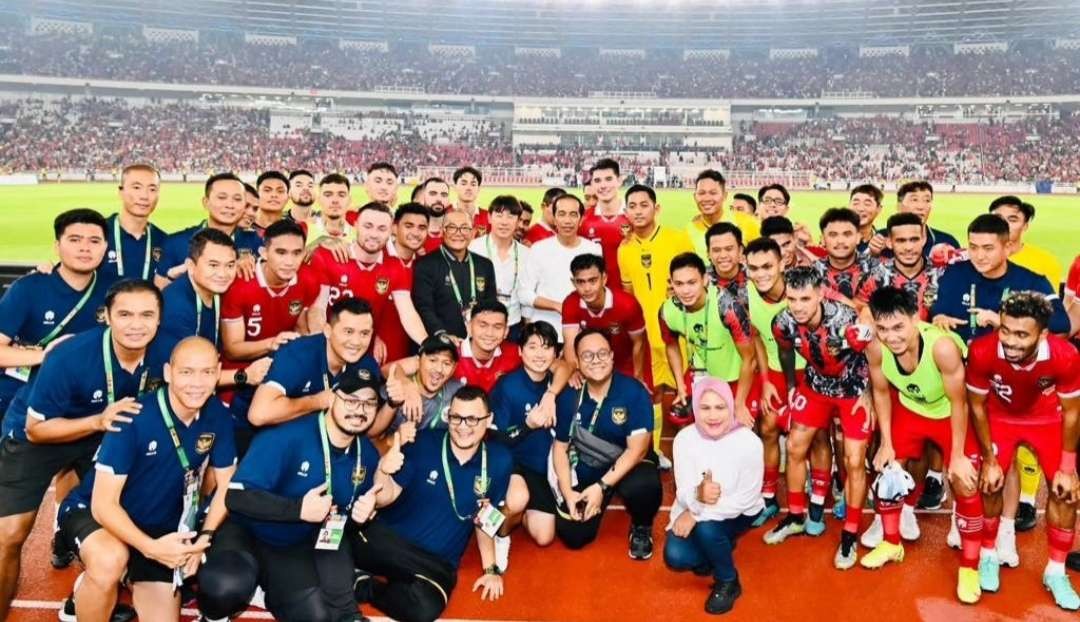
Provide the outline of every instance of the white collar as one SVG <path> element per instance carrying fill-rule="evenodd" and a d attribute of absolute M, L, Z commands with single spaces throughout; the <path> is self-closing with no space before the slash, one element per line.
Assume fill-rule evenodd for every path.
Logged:
<path fill-rule="evenodd" d="M 1030 364 L 1026 366 L 1022 366 L 1010 362 L 1013 368 L 1019 370 L 1030 370 L 1038 363 L 1046 361 L 1050 359 L 1050 346 L 1046 339 L 1041 339 L 1037 348 L 1035 360 Z M 997 345 L 997 354 L 1000 359 L 1006 360 L 1002 344 L 999 341 Z"/>
<path fill-rule="evenodd" d="M 350 245 L 350 256 L 361 270 L 368 271 L 372 271 L 378 266 L 382 264 L 387 252 L 385 247 L 380 252 L 376 261 L 372 265 L 368 266 L 359 261 L 356 255 L 357 251 L 357 246 L 355 243 Z"/>
<path fill-rule="evenodd" d="M 475 357 L 471 345 L 471 339 L 464 339 L 461 343 L 459 353 L 461 358 L 467 358 L 472 359 L 475 364 L 481 368 L 488 368 L 502 355 L 501 346 L 497 346 L 490 360 L 485 363 L 480 362 Z"/>
<path fill-rule="evenodd" d="M 591 316 L 595 318 L 599 317 L 612 308 L 614 303 L 614 294 L 610 287 L 605 287 L 605 295 L 604 306 L 600 313 L 594 314 L 583 299 L 580 299 L 580 307 L 586 311 Z"/>

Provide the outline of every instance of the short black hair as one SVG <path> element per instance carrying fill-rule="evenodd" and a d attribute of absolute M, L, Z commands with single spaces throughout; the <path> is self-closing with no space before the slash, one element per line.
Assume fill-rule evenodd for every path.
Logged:
<path fill-rule="evenodd" d="M 244 183 L 238 176 L 231 172 L 221 172 L 210 176 L 206 181 L 204 185 L 204 197 L 209 197 L 213 187 L 218 181 L 234 181 L 243 185 Z"/>
<path fill-rule="evenodd" d="M 1045 329 L 1048 325 L 1053 312 L 1052 305 L 1043 294 L 1029 291 L 1014 292 L 1001 303 L 1000 313 L 1009 317 L 1018 318 L 1031 317 L 1041 329 Z"/>
<path fill-rule="evenodd" d="M 466 384 L 458 389 L 451 398 L 451 405 L 454 401 L 471 402 L 478 400 L 482 402 L 485 412 L 492 413 L 488 396 L 484 389 L 474 384 Z"/>
<path fill-rule="evenodd" d="M 188 251 L 188 258 L 197 262 L 209 244 L 227 247 L 236 252 L 236 247 L 232 238 L 227 234 L 219 230 L 210 228 L 204 228 L 195 233 L 189 242 Z"/>
<path fill-rule="evenodd" d="M 790 219 L 783 216 L 773 216 L 762 219 L 760 233 L 762 237 L 767 237 L 775 235 L 794 235 L 794 227 Z"/>
<path fill-rule="evenodd" d="M 756 212 L 757 206 L 757 200 L 752 196 L 748 194 L 744 193 L 737 193 L 732 196 L 732 200 L 741 200 L 745 202 L 750 205 L 752 212 Z"/>
<path fill-rule="evenodd" d="M 933 196 L 933 187 L 929 182 L 920 180 L 921 181 L 912 181 L 902 184 L 897 191 L 897 200 L 902 202 L 904 197 L 908 194 L 920 191 L 929 191 Z"/>
<path fill-rule="evenodd" d="M 515 216 L 519 216 L 522 212 L 522 206 L 518 199 L 512 195 L 498 195 L 489 203 L 488 210 L 489 214 L 507 212 Z"/>
<path fill-rule="evenodd" d="M 794 289 L 801 289 L 807 287 L 820 288 L 823 283 L 822 278 L 819 272 L 810 266 L 799 266 L 788 269 L 784 273 L 784 278 L 788 287 Z"/>
<path fill-rule="evenodd" d="M 1024 216 L 1025 223 L 1033 220 L 1035 216 L 1035 208 L 1029 203 L 1022 201 L 1019 197 L 1012 195 L 1006 195 L 994 199 L 990 204 L 988 212 L 992 213 L 999 208 L 1006 206 L 1012 206 L 1017 208 Z"/>
<path fill-rule="evenodd" d="M 255 186 L 247 182 L 243 182 L 245 193 L 255 195 L 257 198 L 259 194 Z"/>
<path fill-rule="evenodd" d="M 107 237 L 107 220 L 98 212 L 88 208 L 76 208 L 60 213 L 54 220 L 54 234 L 56 240 L 60 240 L 68 227 L 77 224 L 85 224 L 97 226 L 101 228 L 103 238 Z"/>
<path fill-rule="evenodd" d="M 306 245 L 307 238 L 304 228 L 294 221 L 290 219 L 283 219 L 273 223 L 265 229 L 263 237 L 264 246 L 269 246 L 271 240 L 283 236 L 291 235 L 300 237 Z"/>
<path fill-rule="evenodd" d="M 330 184 L 340 184 L 344 185 L 351 190 L 351 184 L 347 176 L 337 173 L 331 173 L 326 175 L 319 181 L 318 185 L 321 187 Z"/>
<path fill-rule="evenodd" d="M 675 256 L 671 261 L 669 267 L 669 274 L 674 274 L 675 271 L 688 267 L 693 268 L 703 275 L 707 274 L 707 269 L 704 260 L 697 254 L 693 252 L 685 252 Z"/>
<path fill-rule="evenodd" d="M 282 172 L 275 170 L 264 171 L 264 172 L 258 176 L 256 183 L 256 187 L 261 187 L 262 183 L 267 180 L 276 179 L 282 181 L 285 185 L 287 190 L 291 186 L 289 178 Z"/>
<path fill-rule="evenodd" d="M 845 207 L 834 207 L 826 210 L 824 214 L 820 217 L 819 224 L 820 229 L 823 233 L 827 226 L 834 223 L 842 223 L 846 222 L 852 224 L 857 231 L 860 226 L 860 219 L 857 213 L 850 209 Z"/>
<path fill-rule="evenodd" d="M 785 204 L 790 203 L 790 194 L 786 187 L 778 183 L 762 186 L 758 191 L 757 195 L 759 203 L 762 200 L 766 192 L 770 190 L 775 190 L 781 193 L 784 198 Z"/>
<path fill-rule="evenodd" d="M 885 286 L 877 289 L 869 298 L 869 306 L 872 316 L 876 319 L 902 314 L 909 316 L 917 316 L 920 310 L 918 302 L 914 294 L 906 289 L 890 286 Z"/>
<path fill-rule="evenodd" d="M 579 214 L 584 217 L 585 211 L 585 206 L 582 200 L 574 194 L 564 193 L 556 197 L 552 203 L 553 210 L 558 201 L 566 199 L 571 199 L 576 202 Z"/>
<path fill-rule="evenodd" d="M 425 206 L 415 202 L 408 202 L 397 207 L 394 213 L 393 223 L 398 223 L 404 216 L 411 215 L 422 215 L 426 221 L 430 221 L 430 214 Z"/>
<path fill-rule="evenodd" d="M 372 164 L 366 169 L 366 173 L 370 175 L 373 172 L 380 170 L 384 170 L 393 174 L 396 178 L 398 175 L 398 171 L 393 165 L 388 162 L 383 161 L 379 161 Z"/>
<path fill-rule="evenodd" d="M 606 266 L 603 258 L 599 255 L 587 253 L 575 257 L 571 260 L 570 267 L 570 271 L 572 276 L 580 272 L 591 268 L 595 268 L 602 274 L 606 274 Z"/>
<path fill-rule="evenodd" d="M 620 174 L 620 167 L 618 162 L 611 158 L 603 158 L 599 160 L 589 169 L 590 177 L 594 175 L 597 171 L 604 170 L 612 170 L 617 178 Z"/>
<path fill-rule="evenodd" d="M 552 187 L 545 190 L 542 200 L 542 204 L 552 206 L 557 199 L 563 195 L 567 194 L 566 190 L 560 187 Z"/>
<path fill-rule="evenodd" d="M 478 301 L 471 307 L 469 316 L 470 320 L 474 318 L 478 315 L 486 312 L 495 313 L 503 315 L 504 319 L 508 320 L 509 315 L 507 307 L 501 301 L 485 298 Z"/>
<path fill-rule="evenodd" d="M 707 179 L 716 182 L 722 187 L 726 187 L 726 180 L 720 172 L 714 169 L 705 169 L 698 174 L 695 180 L 695 186 L 702 181 Z"/>
<path fill-rule="evenodd" d="M 891 234 L 893 228 L 903 226 L 915 225 L 921 227 L 923 226 L 922 218 L 915 214 L 910 212 L 902 212 L 891 215 L 886 222 L 886 233 Z"/>
<path fill-rule="evenodd" d="M 523 200 L 519 200 L 519 203 L 523 212 L 526 212 L 530 214 L 534 214 L 534 209 L 529 202 Z"/>
<path fill-rule="evenodd" d="M 716 236 L 720 236 L 730 234 L 735 238 L 739 247 L 743 248 L 743 239 L 742 232 L 737 225 L 729 222 L 719 222 L 710 226 L 704 235 L 706 247 L 708 247 L 712 238 Z"/>
<path fill-rule="evenodd" d="M 782 253 L 780 247 L 775 241 L 768 237 L 762 236 L 751 241 L 744 249 L 744 255 L 748 256 L 754 254 L 768 252 L 774 253 L 778 258 L 782 258 Z"/>
<path fill-rule="evenodd" d="M 872 197 L 877 205 L 881 207 L 884 196 L 884 192 L 876 186 L 872 184 L 861 184 L 853 188 L 849 194 L 849 198 L 854 196 L 856 194 L 864 194 Z"/>
<path fill-rule="evenodd" d="M 290 183 L 298 177 L 305 176 L 310 177 L 314 181 L 315 178 L 313 173 L 308 170 L 304 169 L 297 169 L 290 172 L 288 179 Z"/>
<path fill-rule="evenodd" d="M 591 335 L 599 335 L 607 342 L 610 347 L 611 341 L 607 334 L 600 329 L 593 327 L 587 327 L 579 332 L 575 337 L 573 345 L 575 353 L 580 349 L 580 343 L 587 337 Z"/>
<path fill-rule="evenodd" d="M 328 321 L 330 325 L 335 324 L 342 313 L 349 313 L 355 315 L 373 315 L 372 309 L 369 303 L 363 298 L 349 297 L 343 297 L 339 299 L 330 307 L 328 315 Z"/>
<path fill-rule="evenodd" d="M 435 183 L 440 183 L 448 186 L 449 188 L 450 184 L 446 180 L 441 177 L 434 176 L 424 179 L 417 187 L 421 189 L 425 189 L 429 185 Z"/>
<path fill-rule="evenodd" d="M 374 201 L 369 201 L 369 202 L 360 207 L 357 211 L 357 218 L 366 211 L 375 211 L 384 213 L 393 217 L 394 213 L 385 203 Z"/>
<path fill-rule="evenodd" d="M 1003 239 L 1009 238 L 1009 227 L 1007 222 L 1002 218 L 995 214 L 981 214 L 974 219 L 969 225 L 967 229 L 968 235 L 975 234 L 993 234 Z"/>
<path fill-rule="evenodd" d="M 519 345 L 523 348 L 531 336 L 537 336 L 545 347 L 549 347 L 554 348 L 558 353 L 559 347 L 558 335 L 555 329 L 549 323 L 542 321 L 527 323 L 522 329 L 519 341 Z"/>
<path fill-rule="evenodd" d="M 657 199 L 656 194 L 654 189 L 644 184 L 635 184 L 628 188 L 624 195 L 624 200 L 628 201 L 631 194 L 642 192 L 646 193 L 649 198 L 650 198 L 651 202 L 656 203 Z"/>
<path fill-rule="evenodd" d="M 456 184 L 462 176 L 469 174 L 473 175 L 476 180 L 478 185 L 482 185 L 482 176 L 479 170 L 471 166 L 464 166 L 455 170 L 452 175 L 452 181 Z"/>
<path fill-rule="evenodd" d="M 159 313 L 163 311 L 163 297 L 161 292 L 151 281 L 142 279 L 123 279 L 113 284 L 108 290 L 104 300 L 105 306 L 108 310 L 112 308 L 117 297 L 123 294 L 144 292 L 152 294 L 156 300 Z"/>

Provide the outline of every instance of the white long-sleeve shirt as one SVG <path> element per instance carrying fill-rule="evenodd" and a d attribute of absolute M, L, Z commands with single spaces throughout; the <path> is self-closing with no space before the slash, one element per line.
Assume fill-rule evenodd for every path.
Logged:
<path fill-rule="evenodd" d="M 537 297 L 547 298 L 560 305 L 573 290 L 570 262 L 577 256 L 587 254 L 603 255 L 600 245 L 592 241 L 579 237 L 577 247 L 569 248 L 562 245 L 556 236 L 534 243 L 531 248 L 518 284 L 518 297 L 523 309 L 523 314 L 533 322 L 542 321 L 549 323 L 555 329 L 561 340 L 562 330 L 561 312 L 544 309 L 536 309 L 533 305 Z"/>
<path fill-rule="evenodd" d="M 530 248 L 514 240 L 505 261 L 500 257 L 494 241 L 488 234 L 474 240 L 470 243 L 469 250 L 491 260 L 495 268 L 497 297 L 508 309 L 508 325 L 512 326 L 520 322 L 522 318 L 522 310 L 518 295 L 518 285 L 530 253 Z"/>
<path fill-rule="evenodd" d="M 669 528 L 683 512 L 690 511 L 697 521 L 721 520 L 730 519 L 745 514 L 753 515 L 764 508 L 761 490 L 763 479 L 763 443 L 752 430 L 742 427 L 717 440 L 707 439 L 700 434 L 696 426 L 690 424 L 676 435 L 673 445 L 673 458 L 676 489 L 676 496 L 670 512 Z M 706 505 L 697 500 L 697 486 L 701 483 L 704 471 L 712 470 L 713 480 L 721 486 L 720 499 L 714 504 Z"/>

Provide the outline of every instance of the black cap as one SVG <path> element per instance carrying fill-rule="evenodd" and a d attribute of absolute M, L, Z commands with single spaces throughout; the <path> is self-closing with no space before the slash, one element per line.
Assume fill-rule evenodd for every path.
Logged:
<path fill-rule="evenodd" d="M 370 388 L 379 394 L 380 386 L 373 374 L 369 370 L 359 367 L 347 367 L 339 376 L 333 386 L 334 390 L 347 394 L 351 394 L 365 388 Z"/>
<path fill-rule="evenodd" d="M 418 355 L 425 355 L 443 352 L 450 353 L 452 358 L 455 362 L 459 360 L 459 355 L 457 347 L 448 335 L 442 334 L 429 336 L 421 344 L 418 351 Z"/>

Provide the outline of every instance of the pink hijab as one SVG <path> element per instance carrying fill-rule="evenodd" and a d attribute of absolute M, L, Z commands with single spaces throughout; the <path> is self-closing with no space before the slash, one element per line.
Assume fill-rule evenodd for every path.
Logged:
<path fill-rule="evenodd" d="M 694 379 L 692 390 L 692 405 L 695 416 L 695 424 L 702 437 L 712 440 L 716 440 L 726 435 L 738 427 L 739 423 L 735 420 L 734 398 L 729 384 L 725 381 L 709 376 Z M 697 422 L 696 415 L 699 409 L 702 397 L 707 392 L 713 392 L 719 395 L 727 407 L 729 415 L 729 424 L 718 434 L 710 434 L 704 426 Z"/>

